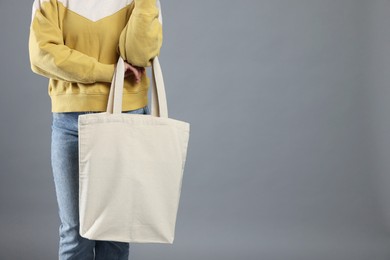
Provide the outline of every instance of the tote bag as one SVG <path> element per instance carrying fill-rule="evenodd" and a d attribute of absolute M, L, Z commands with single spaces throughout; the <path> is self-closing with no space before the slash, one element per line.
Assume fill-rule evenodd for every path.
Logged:
<path fill-rule="evenodd" d="M 122 113 L 122 99 L 124 75 L 124 60 L 119 57 L 111 85 L 106 112 L 93 113 L 80 115 L 78 119 L 79 141 L 79 232 L 82 237 L 95 240 L 105 240 L 123 242 L 148 243 L 173 243 L 184 168 L 186 159 L 190 128 L 190 123 L 168 117 L 166 96 L 160 64 L 157 55 L 152 62 L 152 73 L 153 77 L 151 114 L 132 114 Z"/>

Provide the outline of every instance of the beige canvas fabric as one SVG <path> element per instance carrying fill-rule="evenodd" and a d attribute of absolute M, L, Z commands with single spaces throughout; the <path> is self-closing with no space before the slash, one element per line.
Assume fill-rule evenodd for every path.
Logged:
<path fill-rule="evenodd" d="M 122 101 L 124 70 L 124 60 L 119 57 L 111 86 L 106 112 L 85 114 L 80 115 L 78 120 L 79 134 L 79 191 L 80 235 L 88 239 L 143 243 L 173 243 L 184 169 L 187 153 L 190 129 L 190 123 L 168 117 L 167 103 L 162 73 L 157 55 L 152 62 L 153 79 L 152 90 L 152 111 L 150 115 L 121 113 L 122 109 Z"/>

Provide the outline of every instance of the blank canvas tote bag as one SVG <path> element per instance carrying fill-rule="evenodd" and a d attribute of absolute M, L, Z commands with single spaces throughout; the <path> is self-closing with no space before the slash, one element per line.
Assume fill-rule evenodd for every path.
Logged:
<path fill-rule="evenodd" d="M 190 130 L 190 124 L 186 122 L 168 118 L 168 114 L 166 96 L 160 64 L 157 55 L 152 62 L 152 111 L 150 115 L 122 113 L 122 99 L 124 75 L 124 60 L 119 57 L 111 85 L 106 112 L 93 113 L 80 115 L 78 119 L 79 139 L 79 217 L 80 227 L 79 232 L 81 236 L 90 239 L 142 243 L 173 243 L 176 219 L 178 209 Z"/>

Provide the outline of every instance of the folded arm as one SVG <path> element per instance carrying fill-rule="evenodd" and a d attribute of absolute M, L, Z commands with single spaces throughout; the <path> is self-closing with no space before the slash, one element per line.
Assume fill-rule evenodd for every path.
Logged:
<path fill-rule="evenodd" d="M 50 78 L 72 82 L 89 83 L 100 82 L 111 82 L 115 67 L 115 64 L 105 64 L 100 62 L 95 58 L 78 51 L 70 48 L 64 44 L 62 33 L 58 25 L 57 0 L 35 0 L 32 9 L 32 19 L 30 27 L 29 42 L 29 53 L 31 69 L 35 73 Z"/>
<path fill-rule="evenodd" d="M 160 54 L 160 49 L 162 45 L 163 36 L 162 25 L 162 19 L 160 1 L 158 0 L 134 0 L 132 4 L 132 11 L 128 23 L 122 31 L 119 40 L 118 51 L 122 58 L 131 64 L 136 66 L 145 67 L 151 66 L 151 59 Z"/>

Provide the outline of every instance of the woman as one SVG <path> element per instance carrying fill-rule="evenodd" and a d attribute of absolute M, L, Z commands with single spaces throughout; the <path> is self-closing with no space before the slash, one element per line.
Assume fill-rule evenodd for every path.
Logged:
<path fill-rule="evenodd" d="M 145 67 L 151 66 L 151 59 L 159 54 L 162 43 L 162 18 L 159 0 L 123 0 L 107 1 L 91 0 L 87 1 L 73 0 L 35 0 L 33 4 L 29 40 L 29 50 L 31 69 L 35 73 L 49 78 L 48 93 L 51 99 L 52 125 L 51 162 L 58 205 L 58 210 L 61 223 L 59 229 L 59 259 L 101 260 L 120 259 L 129 259 L 129 243 L 110 241 L 92 241 L 79 235 L 78 188 L 78 118 L 80 114 L 106 111 L 109 89 L 119 55 L 125 60 L 126 69 L 123 93 L 123 105 L 122 109 L 125 113 L 150 114 L 148 106 L 148 90 L 150 81 L 145 72 Z"/>

